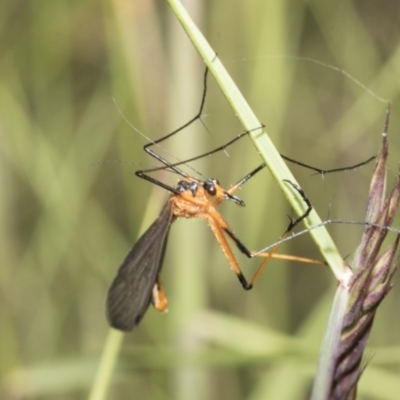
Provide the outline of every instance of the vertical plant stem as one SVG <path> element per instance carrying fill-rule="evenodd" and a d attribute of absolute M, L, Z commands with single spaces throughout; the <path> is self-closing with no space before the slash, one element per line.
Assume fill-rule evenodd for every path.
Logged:
<path fill-rule="evenodd" d="M 123 340 L 124 334 L 121 332 L 110 328 L 104 347 L 94 382 L 89 396 L 89 400 L 105 400 L 108 393 L 117 360 L 119 355 Z"/>

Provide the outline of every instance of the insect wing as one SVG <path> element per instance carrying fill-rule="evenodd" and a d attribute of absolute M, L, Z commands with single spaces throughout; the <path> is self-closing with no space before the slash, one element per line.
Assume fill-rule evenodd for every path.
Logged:
<path fill-rule="evenodd" d="M 130 331 L 138 324 L 149 306 L 151 300 L 153 287 L 156 281 L 157 275 L 161 268 L 167 240 L 169 231 L 173 216 L 170 203 L 168 201 L 160 215 L 136 243 L 126 257 L 119 269 L 117 274 L 108 291 L 106 303 L 107 318 L 111 326 L 122 331 Z"/>

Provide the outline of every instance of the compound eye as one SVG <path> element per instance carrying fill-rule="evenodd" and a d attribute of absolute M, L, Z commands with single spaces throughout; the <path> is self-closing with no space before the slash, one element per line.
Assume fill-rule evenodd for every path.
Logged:
<path fill-rule="evenodd" d="M 207 192 L 209 194 L 212 196 L 214 196 L 216 193 L 217 192 L 216 187 L 217 180 L 213 179 L 208 179 L 208 180 L 204 182 L 203 186 L 204 188 Z"/>

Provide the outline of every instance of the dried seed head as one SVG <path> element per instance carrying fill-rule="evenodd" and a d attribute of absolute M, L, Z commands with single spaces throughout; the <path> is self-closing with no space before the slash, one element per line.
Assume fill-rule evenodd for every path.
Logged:
<path fill-rule="evenodd" d="M 391 280 L 397 266 L 393 262 L 400 238 L 398 234 L 392 245 L 381 253 L 381 246 L 389 230 L 384 227 L 389 227 L 393 221 L 399 205 L 400 195 L 400 171 L 389 195 L 385 200 L 386 186 L 386 169 L 388 154 L 388 146 L 387 131 L 390 113 L 390 107 L 388 107 L 386 120 L 381 149 L 377 159 L 371 183 L 366 213 L 366 220 L 369 224 L 365 228 L 361 242 L 357 249 L 351 266 L 354 273 L 350 281 L 347 306 L 342 322 L 340 341 L 338 345 L 337 357 L 334 361 L 331 391 L 330 393 L 331 399 L 350 399 L 355 398 L 356 384 L 362 373 L 362 355 L 368 339 L 377 308 L 392 286 Z"/>

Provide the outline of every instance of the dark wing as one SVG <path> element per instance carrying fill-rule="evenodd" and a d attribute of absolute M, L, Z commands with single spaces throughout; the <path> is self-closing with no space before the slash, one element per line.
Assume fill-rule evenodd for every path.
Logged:
<path fill-rule="evenodd" d="M 117 274 L 108 291 L 106 303 L 106 311 L 108 320 L 111 326 L 122 331 L 130 331 L 138 324 L 146 311 L 151 301 L 153 287 L 156 281 L 157 275 L 161 268 L 168 235 L 173 216 L 170 203 L 168 201 L 160 215 L 136 243 L 126 257 L 119 269 Z"/>

